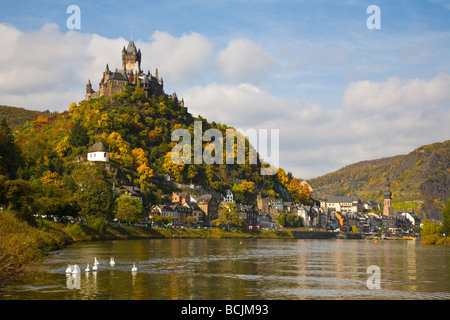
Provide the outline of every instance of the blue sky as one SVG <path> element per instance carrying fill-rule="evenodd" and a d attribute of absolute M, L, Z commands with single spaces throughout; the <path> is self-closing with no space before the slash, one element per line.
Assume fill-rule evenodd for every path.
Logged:
<path fill-rule="evenodd" d="M 132 36 L 143 53 L 142 67 L 153 71 L 157 67 L 165 81 L 166 93 L 175 92 L 185 100 L 190 112 L 204 115 L 210 120 L 244 128 L 280 128 L 280 165 L 300 177 L 309 178 L 323 174 L 354 162 L 405 153 L 424 144 L 446 140 L 450 137 L 448 126 L 450 98 L 447 87 L 450 82 L 450 0 L 408 1 L 280 1 L 272 0 L 210 1 L 189 1 L 9 1 L 1 5 L 0 20 L 0 73 L 0 104 L 21 106 L 31 109 L 64 111 L 71 102 L 83 100 L 87 78 L 96 84 L 106 64 L 120 68 L 120 50 Z M 367 6 L 377 4 L 381 11 L 381 30 L 369 30 L 366 26 Z M 81 30 L 71 31 L 67 29 L 67 6 L 77 4 L 81 11 Z M 14 79 L 24 81 L 28 86 L 19 85 Z"/>

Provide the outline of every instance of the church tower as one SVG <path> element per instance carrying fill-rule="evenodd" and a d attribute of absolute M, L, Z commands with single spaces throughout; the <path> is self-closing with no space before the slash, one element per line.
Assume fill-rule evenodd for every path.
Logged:
<path fill-rule="evenodd" d="M 386 178 L 386 181 L 384 195 L 384 200 L 383 215 L 388 216 L 392 216 L 393 214 L 393 210 L 391 201 L 392 199 L 392 193 L 390 190 L 390 183 L 389 178 Z"/>

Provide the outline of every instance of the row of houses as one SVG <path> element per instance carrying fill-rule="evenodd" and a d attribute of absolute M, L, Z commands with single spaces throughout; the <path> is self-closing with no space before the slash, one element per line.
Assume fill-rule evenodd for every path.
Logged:
<path fill-rule="evenodd" d="M 354 213 L 348 212 L 343 212 L 329 211 L 327 214 L 327 224 L 326 226 L 327 230 L 338 230 L 346 232 L 352 232 L 354 227 L 356 227 L 359 233 L 368 234 L 376 232 L 380 228 L 393 231 L 396 230 L 412 231 L 416 228 L 420 226 L 421 221 L 416 215 L 406 212 L 399 212 L 391 216 L 387 216 L 371 212 L 367 213 L 358 212 Z"/>
<path fill-rule="evenodd" d="M 195 220 L 194 223 L 200 226 L 210 226 L 213 220 L 218 218 L 220 204 L 226 202 L 234 202 L 234 198 L 230 189 L 221 194 L 221 200 L 211 194 L 204 194 L 197 197 L 188 193 L 181 193 L 173 192 L 171 201 L 170 203 L 154 205 L 150 208 L 150 219 L 153 215 L 166 216 L 172 216 L 174 225 L 186 225 L 192 223 L 192 216 Z M 236 204 L 239 216 L 243 222 L 243 228 L 248 229 L 256 228 L 260 229 L 265 228 L 274 228 L 275 224 L 268 213 L 264 213 L 251 205 Z"/>
<path fill-rule="evenodd" d="M 380 211 L 381 204 L 373 201 L 362 201 L 356 197 L 330 197 L 316 201 L 312 206 L 308 206 L 269 197 L 264 197 L 258 193 L 257 200 L 257 206 L 250 205 L 236 204 L 244 228 L 273 228 L 280 227 L 277 222 L 278 215 L 282 212 L 294 214 L 300 218 L 300 226 L 312 228 L 321 228 L 332 231 L 352 232 L 354 225 L 362 233 L 371 233 L 379 228 L 408 230 L 419 226 L 420 222 L 416 215 L 406 212 L 397 213 L 391 216 L 386 216 L 372 211 L 376 210 Z M 172 216 L 174 225 L 185 225 L 193 223 L 202 226 L 210 226 L 213 220 L 218 218 L 220 203 L 234 202 L 234 197 L 231 189 L 221 193 L 220 200 L 217 196 L 210 194 L 204 194 L 200 196 L 195 196 L 188 193 L 180 193 L 174 192 L 170 203 L 155 205 L 151 207 L 149 215 Z M 122 186 L 120 189 L 121 193 L 136 197 L 140 195 L 139 189 L 132 187 Z"/>
<path fill-rule="evenodd" d="M 167 216 L 173 216 L 173 224 L 178 225 L 183 225 L 188 224 L 188 217 L 194 217 L 197 225 L 210 225 L 211 222 L 218 217 L 219 203 L 216 198 L 209 194 L 205 194 L 198 197 L 193 196 L 188 193 L 179 193 L 173 192 L 172 197 L 172 202 L 167 204 L 153 205 L 150 209 L 150 217 L 154 215 Z"/>
<path fill-rule="evenodd" d="M 310 206 L 288 202 L 283 202 L 283 200 L 267 197 L 263 198 L 259 193 L 257 199 L 257 205 L 259 210 L 270 215 L 272 221 L 276 221 L 279 214 L 283 212 L 297 215 L 300 219 L 301 226 L 312 228 L 322 228 L 331 231 L 335 231 L 352 232 L 353 226 L 357 227 L 360 233 L 370 233 L 380 228 L 410 230 L 414 229 L 420 225 L 420 220 L 415 214 L 407 212 L 400 212 L 389 216 L 381 214 L 381 203 L 374 201 L 363 201 L 354 196 L 336 196 L 320 199 Z"/>

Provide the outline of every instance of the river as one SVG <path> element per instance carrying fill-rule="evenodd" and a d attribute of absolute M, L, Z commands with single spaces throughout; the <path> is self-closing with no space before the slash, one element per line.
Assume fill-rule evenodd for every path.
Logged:
<path fill-rule="evenodd" d="M 84 299 L 103 300 L 110 299 L 163 300 L 176 299 L 199 300 L 245 299 L 260 300 L 337 299 L 351 300 L 368 299 L 450 299 L 450 248 L 441 246 L 425 246 L 419 241 L 401 241 L 333 240 L 267 239 L 153 239 L 149 240 L 128 240 L 75 243 L 47 257 L 31 275 L 0 288 L 0 300 L 77 300 Z M 66 275 L 65 270 L 68 264 L 78 264 L 82 273 L 76 276 Z M 95 256 L 100 262 L 98 271 L 84 272 L 88 262 L 92 268 Z M 109 265 L 109 257 L 114 257 L 117 264 L 113 267 Z M 378 270 L 373 273 L 367 273 L 370 266 Z M 134 262 L 138 272 L 130 272 Z"/>

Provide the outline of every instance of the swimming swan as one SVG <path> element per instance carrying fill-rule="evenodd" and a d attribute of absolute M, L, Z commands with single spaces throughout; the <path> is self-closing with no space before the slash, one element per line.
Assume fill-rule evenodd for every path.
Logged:
<path fill-rule="evenodd" d="M 88 263 L 86 268 L 85 271 L 88 272 L 90 271 L 89 263 Z"/>
<path fill-rule="evenodd" d="M 135 265 L 134 263 L 133 266 L 133 267 L 131 271 L 134 272 L 138 271 L 137 270 L 136 266 Z"/>
<path fill-rule="evenodd" d="M 72 269 L 70 265 L 68 265 L 65 272 L 68 273 L 72 273 Z"/>
<path fill-rule="evenodd" d="M 110 260 L 110 265 L 113 266 L 115 265 L 115 262 L 113 257 L 111 257 Z"/>

